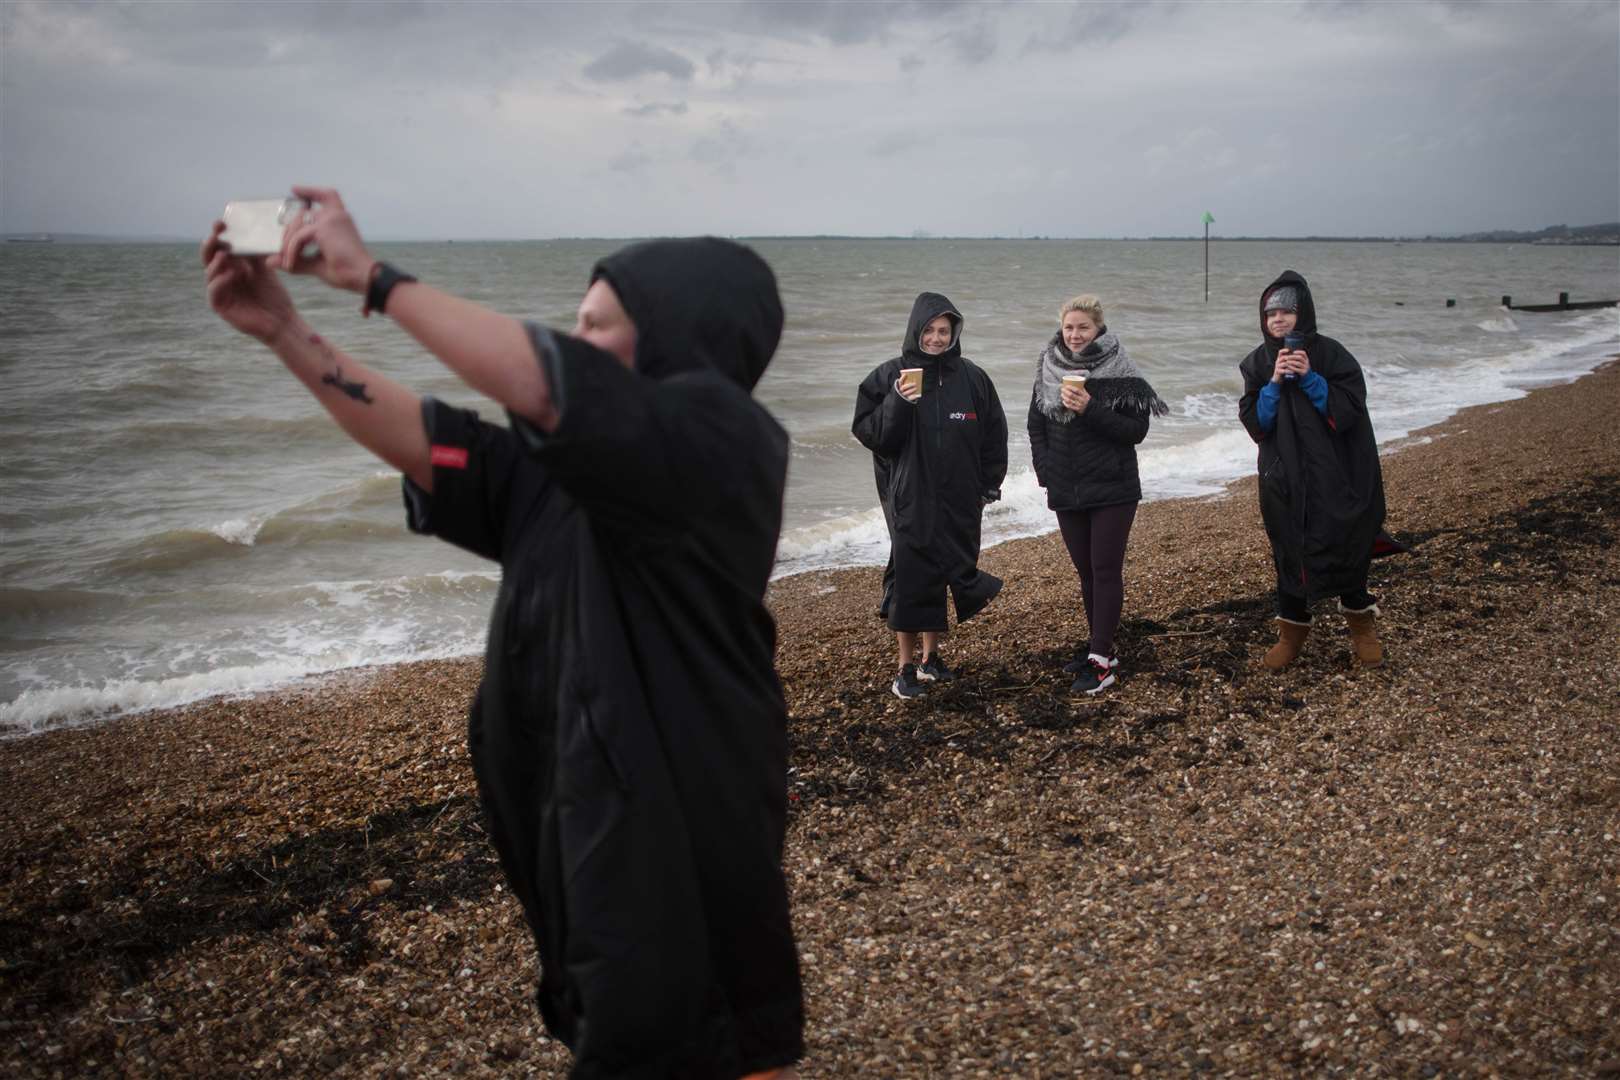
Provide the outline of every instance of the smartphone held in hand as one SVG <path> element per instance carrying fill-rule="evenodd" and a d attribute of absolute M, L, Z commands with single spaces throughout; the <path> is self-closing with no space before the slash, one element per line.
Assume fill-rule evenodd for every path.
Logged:
<path fill-rule="evenodd" d="M 1282 349 L 1290 351 L 1303 350 L 1305 346 L 1305 335 L 1295 332 L 1290 332 L 1284 335 Z M 1296 380 L 1300 377 L 1294 373 L 1284 374 L 1284 380 Z"/>
<path fill-rule="evenodd" d="M 226 203 L 222 218 L 226 227 L 220 238 L 238 256 L 269 255 L 280 251 L 285 227 L 299 219 L 309 208 L 309 202 L 292 196 L 275 199 L 239 200 Z"/>

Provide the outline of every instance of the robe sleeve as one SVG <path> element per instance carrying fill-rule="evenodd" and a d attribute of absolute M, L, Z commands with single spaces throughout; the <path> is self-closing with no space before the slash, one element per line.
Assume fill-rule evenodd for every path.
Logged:
<path fill-rule="evenodd" d="M 630 370 L 612 356 L 578 339 L 529 325 L 537 362 L 544 366 L 560 422 L 547 434 L 519 416 L 510 416 L 522 452 L 543 464 L 549 476 L 589 514 L 594 525 L 611 531 L 668 534 L 709 513 L 734 490 L 733 478 L 758 464 L 751 451 L 757 422 L 749 394 L 716 372 L 692 371 L 655 381 Z"/>
<path fill-rule="evenodd" d="M 1364 421 L 1367 415 L 1365 379 L 1361 367 L 1352 354 L 1338 342 L 1332 341 L 1330 353 L 1331 363 L 1322 374 L 1328 385 L 1326 408 L 1321 410 L 1328 423 L 1337 434 L 1345 434 Z"/>
<path fill-rule="evenodd" d="M 1008 468 L 1008 429 L 1005 413 L 990 377 L 979 368 L 978 373 L 982 400 L 975 404 L 980 413 L 980 474 L 983 487 L 982 496 L 987 501 L 998 501 L 1001 496 L 1000 489 Z"/>
<path fill-rule="evenodd" d="M 1271 434 L 1272 428 L 1261 424 L 1258 409 L 1258 398 L 1263 387 L 1268 385 L 1272 369 L 1265 357 L 1263 346 L 1250 354 L 1240 365 L 1240 370 L 1245 382 L 1245 388 L 1239 402 L 1238 412 L 1240 421 L 1255 443 L 1263 443 Z M 1263 375 L 1258 369 L 1264 366 Z"/>
<path fill-rule="evenodd" d="M 876 369 L 859 385 L 851 431 L 858 441 L 875 455 L 889 459 L 897 457 L 904 448 L 911 433 L 916 406 L 900 396 L 885 377 L 891 365 L 885 363 Z"/>
<path fill-rule="evenodd" d="M 431 493 L 404 477 L 403 490 L 408 526 L 413 532 L 436 536 L 477 555 L 498 561 L 503 559 L 511 481 L 523 457 L 512 431 L 481 421 L 474 411 L 453 408 L 431 397 L 422 398 L 423 425 L 430 441 L 433 482 Z"/>
<path fill-rule="evenodd" d="M 1277 385 L 1268 381 L 1260 390 L 1255 402 L 1255 416 L 1258 426 L 1267 433 L 1274 431 L 1280 395 L 1280 391 Z"/>

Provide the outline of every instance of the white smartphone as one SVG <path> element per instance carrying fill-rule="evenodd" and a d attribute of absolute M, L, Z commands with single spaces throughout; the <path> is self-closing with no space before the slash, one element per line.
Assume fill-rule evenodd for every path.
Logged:
<path fill-rule="evenodd" d="M 285 197 L 276 199 L 240 200 L 227 202 L 222 217 L 226 227 L 220 238 L 234 254 L 241 256 L 273 254 L 280 251 L 285 227 L 296 220 L 309 209 L 309 202 L 299 198 Z"/>

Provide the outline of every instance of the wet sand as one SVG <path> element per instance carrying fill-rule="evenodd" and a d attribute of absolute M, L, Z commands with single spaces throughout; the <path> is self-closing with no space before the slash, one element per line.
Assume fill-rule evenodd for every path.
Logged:
<path fill-rule="evenodd" d="M 1323 605 L 1302 661 L 1278 676 L 1253 667 L 1271 637 L 1271 568 L 1250 479 L 1218 498 L 1145 504 L 1131 538 L 1120 684 L 1097 699 L 1072 697 L 1060 668 L 1084 634 L 1077 582 L 1055 535 L 1004 544 L 983 558 L 1009 587 L 946 645 L 961 680 L 904 704 L 887 692 L 893 640 L 876 617 L 877 570 L 807 573 L 773 587 L 793 743 L 787 859 L 810 1018 L 805 1076 L 1351 1073 L 1359 1075 L 1620 1075 L 1620 629 L 1620 364 L 1569 384 L 1460 414 L 1385 458 L 1390 528 L 1414 549 L 1373 567 L 1388 664 L 1357 670 L 1339 617 Z M 218 701 L 0 744 L 8 823 L 0 842 L 0 1070 L 9 1075 L 563 1075 L 567 1052 L 545 1037 L 531 1002 L 533 947 L 479 822 L 462 721 L 481 663 L 477 659 L 382 668 L 247 701 Z"/>

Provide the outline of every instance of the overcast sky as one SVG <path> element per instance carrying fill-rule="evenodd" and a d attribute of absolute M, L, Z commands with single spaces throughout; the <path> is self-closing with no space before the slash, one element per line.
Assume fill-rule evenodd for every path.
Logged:
<path fill-rule="evenodd" d="M 0 4 L 0 231 L 199 236 L 228 198 L 278 194 L 294 181 L 336 185 L 373 238 L 511 238 L 709 233 L 764 234 L 1137 236 L 1199 233 L 1207 209 L 1219 235 L 1434 234 L 1620 220 L 1620 3 L 785 3 L 70 3 Z"/>

